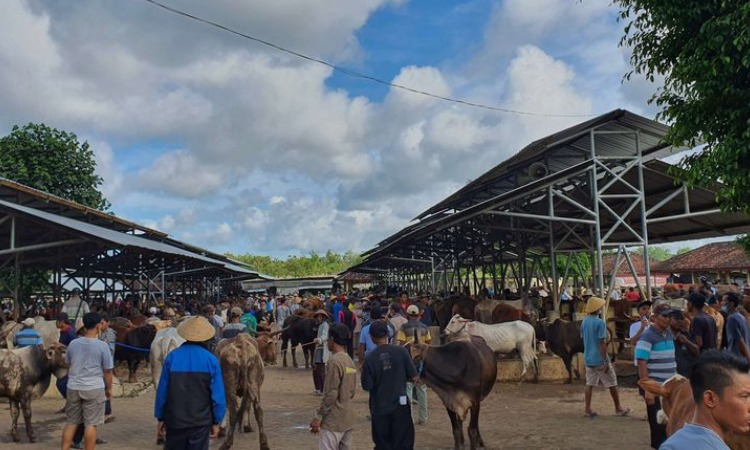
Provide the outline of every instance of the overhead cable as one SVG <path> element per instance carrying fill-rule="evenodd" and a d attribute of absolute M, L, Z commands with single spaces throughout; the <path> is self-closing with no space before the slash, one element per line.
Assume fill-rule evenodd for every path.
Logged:
<path fill-rule="evenodd" d="M 318 58 L 306 55 L 262 39 L 251 36 L 223 25 L 168 6 L 155 0 L 143 0 L 149 3 L 175 14 L 203 23 L 230 33 L 302 59 L 326 66 L 335 71 L 354 78 L 358 78 L 413 93 L 445 101 L 509 114 L 529 116 L 565 118 L 582 118 L 595 117 L 591 114 L 553 114 L 532 112 L 512 109 L 482 104 L 466 100 L 444 96 L 426 91 L 391 82 L 369 75 L 347 69 Z"/>

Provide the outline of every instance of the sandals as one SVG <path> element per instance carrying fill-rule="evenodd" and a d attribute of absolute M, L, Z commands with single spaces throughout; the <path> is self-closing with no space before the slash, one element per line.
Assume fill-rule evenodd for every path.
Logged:
<path fill-rule="evenodd" d="M 624 408 L 623 410 L 619 411 L 616 412 L 616 415 L 621 417 L 625 417 L 629 415 L 632 411 L 630 408 Z"/>

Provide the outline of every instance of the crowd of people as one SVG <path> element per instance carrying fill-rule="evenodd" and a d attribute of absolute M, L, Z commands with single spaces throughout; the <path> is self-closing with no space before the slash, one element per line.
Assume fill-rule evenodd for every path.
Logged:
<path fill-rule="evenodd" d="M 734 292 L 727 292 L 718 299 L 720 310 L 725 319 L 724 336 L 720 336 L 715 319 L 706 312 L 708 299 L 705 291 L 695 290 L 687 296 L 687 312 L 663 302 L 655 305 L 650 301 L 642 301 L 637 305 L 638 320 L 630 326 L 629 340 L 634 349 L 634 361 L 640 383 L 650 379 L 662 384 L 678 375 L 690 380 L 696 407 L 695 415 L 687 425 L 668 438 L 666 425 L 657 418 L 662 407 L 659 397 L 641 388 L 639 392 L 645 403 L 650 432 L 650 446 L 655 449 L 730 449 L 725 442 L 731 433 L 745 433 L 750 431 L 750 378 L 748 362 L 750 358 L 750 329 L 746 316 L 741 313 L 742 301 L 740 295 Z M 582 323 L 581 330 L 584 343 L 584 356 L 586 368 L 585 416 L 594 418 L 597 414 L 591 410 L 591 395 L 594 387 L 609 388 L 617 415 L 627 415 L 631 409 L 621 407 L 617 390 L 617 378 L 606 352 L 606 326 L 600 315 L 606 301 L 597 297 L 590 297 L 586 304 L 587 316 Z"/>

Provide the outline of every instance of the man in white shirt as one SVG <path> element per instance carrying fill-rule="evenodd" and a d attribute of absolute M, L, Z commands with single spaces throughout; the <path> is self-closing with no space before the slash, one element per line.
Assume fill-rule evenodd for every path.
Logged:
<path fill-rule="evenodd" d="M 637 308 L 639 320 L 630 325 L 628 338 L 629 336 L 631 348 L 635 348 L 638 340 L 650 325 L 649 319 L 651 314 L 652 301 L 644 301 L 639 304 Z M 637 362 L 634 357 L 634 365 L 637 366 Z"/>

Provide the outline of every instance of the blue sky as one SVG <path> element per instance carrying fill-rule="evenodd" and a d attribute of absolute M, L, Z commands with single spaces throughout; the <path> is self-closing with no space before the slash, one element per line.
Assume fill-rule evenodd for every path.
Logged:
<path fill-rule="evenodd" d="M 5 39 L 0 39 L 0 132 L 7 132 L 15 123 L 40 122 L 74 133 L 89 141 L 96 154 L 104 190 L 116 214 L 166 232 L 179 239 L 217 251 L 246 252 L 283 256 L 330 249 L 363 251 L 409 223 L 414 216 L 534 140 L 574 124 L 582 119 L 512 115 L 447 103 L 354 78 L 169 13 L 142 1 L 82 0 L 73 3 L 36 0 L 6 0 L 0 23 Z M 479 1 L 413 0 L 237 1 L 163 0 L 167 4 L 277 44 L 388 81 L 447 96 L 541 114 L 596 115 L 621 107 L 653 118 L 655 111 L 646 101 L 655 87 L 641 79 L 622 84 L 622 76 L 628 69 L 628 50 L 618 46 L 623 24 L 616 22 L 616 10 L 600 0 L 529 0 Z"/>

